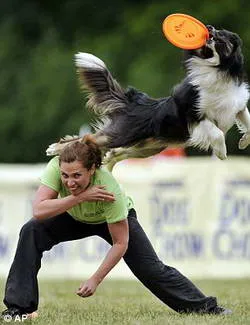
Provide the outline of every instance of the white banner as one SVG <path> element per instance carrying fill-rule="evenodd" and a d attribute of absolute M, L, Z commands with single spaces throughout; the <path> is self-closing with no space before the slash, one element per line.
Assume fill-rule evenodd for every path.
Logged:
<path fill-rule="evenodd" d="M 159 256 L 166 264 L 176 267 L 185 275 L 198 278 L 215 277 L 250 277 L 250 184 L 249 159 L 239 158 L 232 158 L 223 162 L 207 158 L 166 158 L 162 160 L 151 159 L 122 162 L 114 169 L 114 175 L 134 201 L 139 220 L 149 237 Z M 6 277 L 14 255 L 20 227 L 32 216 L 31 204 L 34 193 L 39 183 L 38 178 L 45 165 L 0 165 L 0 172 L 0 276 Z M 102 239 L 96 237 L 60 244 L 44 254 L 40 277 L 60 277 L 85 278 L 95 271 L 104 257 L 109 247 Z M 114 277 L 131 277 L 132 274 L 124 262 L 120 262 L 110 274 Z"/>

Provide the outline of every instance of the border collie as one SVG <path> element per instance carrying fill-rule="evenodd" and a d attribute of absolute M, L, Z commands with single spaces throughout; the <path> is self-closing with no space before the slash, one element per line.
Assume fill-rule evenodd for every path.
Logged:
<path fill-rule="evenodd" d="M 113 77 L 102 60 L 91 54 L 85 53 L 79 53 L 75 55 L 75 62 L 79 76 L 81 88 L 87 92 L 89 98 L 87 106 L 97 114 L 99 121 L 95 126 L 95 137 L 105 156 L 104 161 L 111 171 L 116 162 L 129 158 L 144 158 L 158 153 L 169 146 L 193 146 L 206 151 L 210 148 L 219 159 L 226 159 L 227 155 L 225 140 L 226 133 L 235 123 L 243 134 L 239 142 L 239 149 L 245 149 L 250 143 L 250 116 L 247 106 L 249 95 L 248 85 L 244 78 L 242 42 L 238 35 L 226 30 L 217 30 L 212 26 L 207 26 L 210 36 L 205 45 L 197 50 L 184 50 L 186 76 L 182 82 L 176 86 L 169 97 L 154 99 L 144 93 L 133 88 L 123 89 Z M 54 155 L 59 153 L 69 141 L 79 141 L 81 138 L 66 138 L 57 143 L 50 145 L 47 151 L 47 155 Z"/>

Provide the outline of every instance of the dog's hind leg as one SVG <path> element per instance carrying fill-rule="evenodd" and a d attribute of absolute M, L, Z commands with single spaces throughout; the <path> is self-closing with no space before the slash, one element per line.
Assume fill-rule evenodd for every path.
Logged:
<path fill-rule="evenodd" d="M 79 141 L 80 141 L 81 138 L 79 136 L 75 135 L 74 136 L 66 135 L 66 136 L 60 139 L 59 142 L 55 143 L 54 143 L 50 145 L 49 146 L 46 151 L 46 155 L 49 156 L 59 155 L 64 149 L 68 144 L 73 143 Z"/>
<path fill-rule="evenodd" d="M 113 168 L 117 162 L 127 159 L 128 159 L 127 152 L 126 148 L 115 148 L 117 149 L 112 149 L 106 153 L 106 154 L 103 160 L 103 163 L 107 168 L 111 173 L 113 169 Z"/>
<path fill-rule="evenodd" d="M 108 151 L 105 157 L 103 163 L 107 166 L 108 170 L 112 171 L 113 168 L 116 163 L 123 160 L 131 158 L 146 158 L 154 155 L 157 154 L 163 150 L 167 148 L 167 143 L 163 141 L 147 139 L 147 140 L 139 142 L 139 143 L 133 146 L 129 147 L 123 147 L 112 149 Z"/>
<path fill-rule="evenodd" d="M 209 147 L 211 147 L 213 151 L 213 152 L 219 159 L 223 160 L 227 158 L 227 151 L 225 141 L 224 133 L 213 123 L 210 120 L 206 119 L 200 122 L 194 127 L 193 128 L 190 133 L 191 133 L 190 139 L 189 139 L 187 144 L 190 146 L 198 147 L 200 149 L 208 151 Z"/>

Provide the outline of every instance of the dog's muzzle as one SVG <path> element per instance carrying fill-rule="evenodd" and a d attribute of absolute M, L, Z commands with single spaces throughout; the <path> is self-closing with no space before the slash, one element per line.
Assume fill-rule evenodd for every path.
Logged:
<path fill-rule="evenodd" d="M 215 45 L 214 44 L 214 37 L 216 37 L 216 32 L 217 32 L 215 28 L 211 25 L 208 25 L 206 26 L 209 32 L 209 37 L 206 43 L 206 45 L 211 46 Z"/>
<path fill-rule="evenodd" d="M 216 30 L 212 25 L 208 25 L 205 27 L 207 27 L 209 34 L 209 36 L 210 38 L 215 36 L 216 32 Z"/>
<path fill-rule="evenodd" d="M 206 42 L 206 46 L 212 49 L 214 49 L 215 43 L 214 37 L 216 36 L 216 32 L 217 32 L 215 28 L 211 25 L 208 25 L 206 26 L 209 32 L 209 37 L 207 41 Z"/>

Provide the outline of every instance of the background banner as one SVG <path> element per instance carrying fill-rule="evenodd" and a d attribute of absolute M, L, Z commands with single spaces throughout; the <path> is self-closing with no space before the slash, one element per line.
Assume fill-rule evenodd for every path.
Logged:
<path fill-rule="evenodd" d="M 166 264 L 176 267 L 187 276 L 199 278 L 218 277 L 250 277 L 250 185 L 249 158 L 232 158 L 223 162 L 210 158 L 164 158 L 156 159 L 125 161 L 116 166 L 113 173 L 127 193 L 133 198 L 139 221 L 148 235 L 159 256 Z M 20 229 L 23 224 L 32 217 L 31 203 L 36 189 L 39 184 L 39 177 L 44 167 L 43 163 L 38 165 L 0 165 L 0 277 L 6 277 L 14 255 Z M 45 252 L 39 277 L 52 277 L 83 278 L 88 276 L 96 270 L 108 250 L 108 245 L 101 239 L 95 237 L 56 245 L 50 252 Z M 115 267 L 110 276 L 127 278 L 134 277 L 123 261 Z"/>

